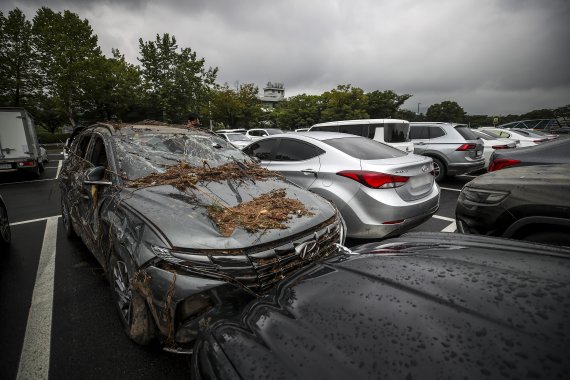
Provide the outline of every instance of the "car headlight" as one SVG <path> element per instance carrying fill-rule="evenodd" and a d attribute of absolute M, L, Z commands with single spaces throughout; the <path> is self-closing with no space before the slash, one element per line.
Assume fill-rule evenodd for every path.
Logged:
<path fill-rule="evenodd" d="M 510 193 L 506 191 L 492 190 L 486 190 L 474 188 L 466 187 L 461 191 L 460 197 L 461 197 L 472 202 L 477 203 L 488 205 L 493 204 L 497 204 L 504 200 Z"/>
<path fill-rule="evenodd" d="M 193 254 L 182 253 L 171 250 L 167 248 L 152 244 L 151 245 L 152 251 L 157 257 L 172 264 L 186 267 L 190 269 L 214 269 L 215 266 L 207 255 Z"/>

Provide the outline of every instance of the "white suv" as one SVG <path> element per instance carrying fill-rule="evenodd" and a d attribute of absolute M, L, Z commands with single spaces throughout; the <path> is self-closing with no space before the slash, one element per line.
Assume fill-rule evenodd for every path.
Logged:
<path fill-rule="evenodd" d="M 319 131 L 338 132 L 345 133 L 367 137 L 394 147 L 408 153 L 413 153 L 414 149 L 414 145 L 409 138 L 409 122 L 405 120 L 395 119 L 364 119 L 360 120 L 355 120 L 337 121 L 315 124 L 308 131 Z"/>

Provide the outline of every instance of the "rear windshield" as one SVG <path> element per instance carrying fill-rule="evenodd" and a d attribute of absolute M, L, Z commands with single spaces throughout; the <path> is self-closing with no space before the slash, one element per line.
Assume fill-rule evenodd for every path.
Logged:
<path fill-rule="evenodd" d="M 466 125 L 459 125 L 455 127 L 455 128 L 460 135 L 467 140 L 475 140 L 478 138 L 477 137 L 470 128 Z"/>
<path fill-rule="evenodd" d="M 398 149 L 368 138 L 358 137 L 345 137 L 341 138 L 338 138 L 321 141 L 353 157 L 363 160 L 371 160 L 391 158 L 405 156 L 406 153 Z"/>

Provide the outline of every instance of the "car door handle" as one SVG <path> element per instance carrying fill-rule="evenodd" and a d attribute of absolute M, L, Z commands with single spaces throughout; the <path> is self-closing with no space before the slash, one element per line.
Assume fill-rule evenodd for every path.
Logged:
<path fill-rule="evenodd" d="M 300 171 L 302 172 L 302 173 L 306 175 L 311 174 L 313 174 L 315 177 L 317 174 L 317 172 L 315 170 L 311 169 L 304 169 Z"/>
<path fill-rule="evenodd" d="M 418 142 L 415 144 L 420 145 L 426 145 L 426 143 L 424 142 Z"/>

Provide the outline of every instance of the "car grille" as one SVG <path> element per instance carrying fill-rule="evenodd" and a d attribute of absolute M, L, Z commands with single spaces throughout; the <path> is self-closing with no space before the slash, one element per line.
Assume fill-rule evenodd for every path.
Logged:
<path fill-rule="evenodd" d="M 229 254 L 187 255 L 177 252 L 176 257 L 182 259 L 177 264 L 182 266 L 193 272 L 197 272 L 204 275 L 222 279 L 242 286 L 257 294 L 261 294 L 270 289 L 278 282 L 292 275 L 299 269 L 315 261 L 329 256 L 337 251 L 336 243 L 338 243 L 342 232 L 340 223 L 328 221 L 323 227 L 318 228 L 309 235 L 305 234 L 301 237 L 270 248 L 265 247 L 240 254 Z"/>

